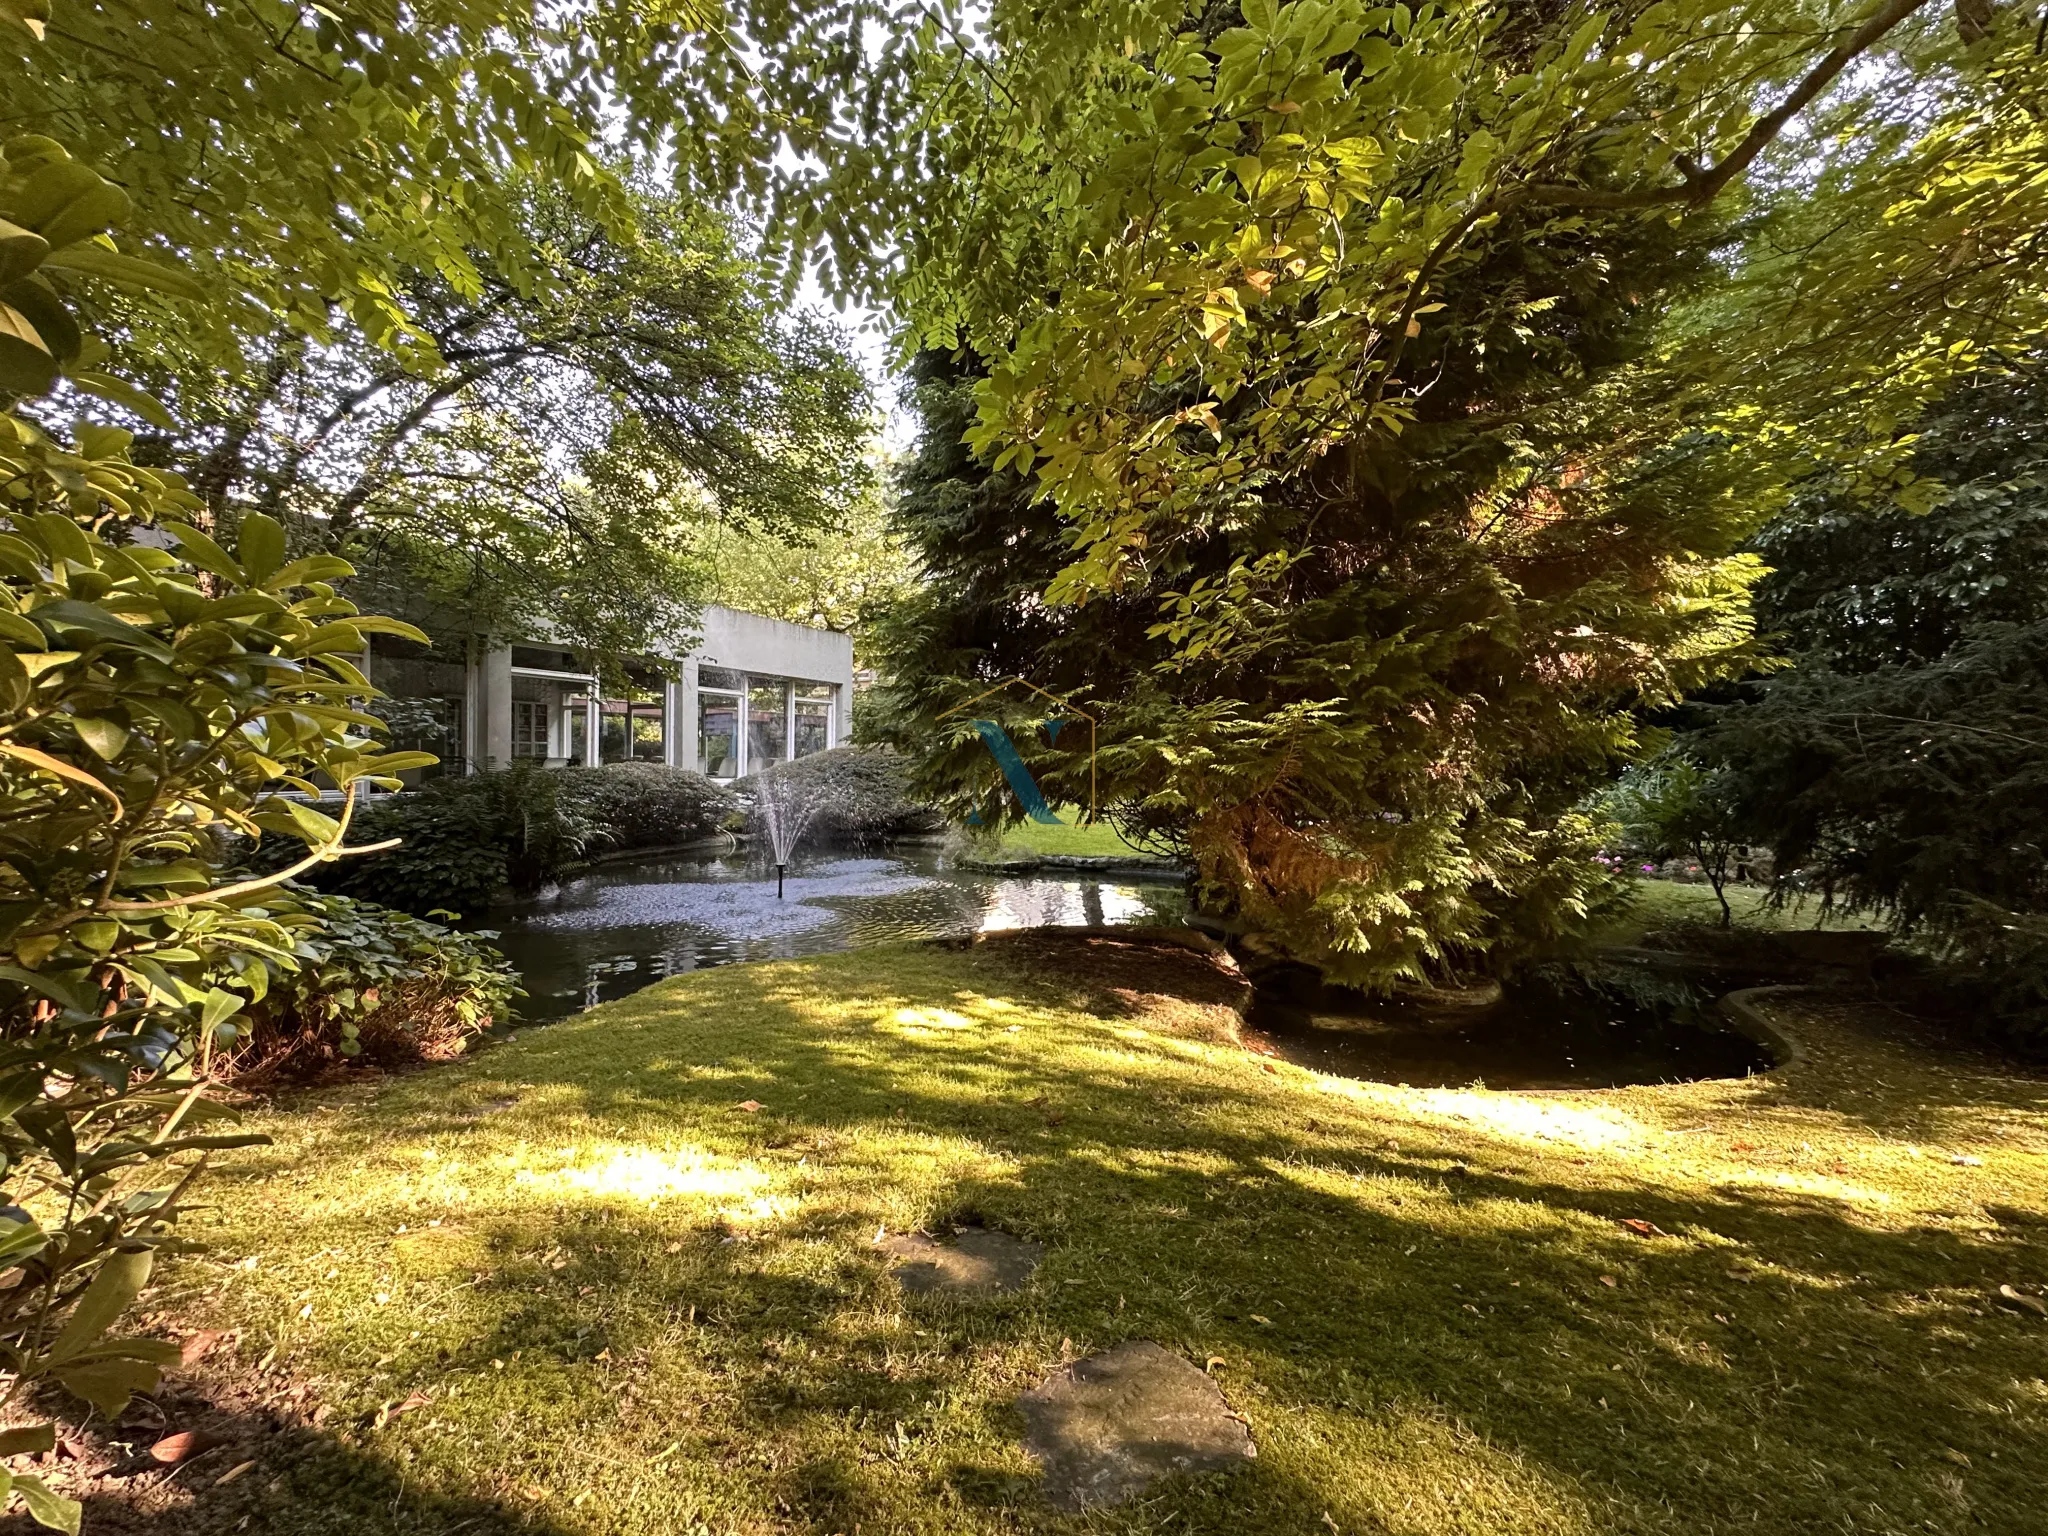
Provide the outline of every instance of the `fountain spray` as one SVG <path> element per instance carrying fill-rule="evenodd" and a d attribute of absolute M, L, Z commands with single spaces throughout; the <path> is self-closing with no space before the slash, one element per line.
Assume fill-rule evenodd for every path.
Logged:
<path fill-rule="evenodd" d="M 767 835 L 777 872 L 778 900 L 783 899 L 786 867 L 799 841 L 823 802 L 824 796 L 817 787 L 797 782 L 792 775 L 770 771 L 761 775 L 755 785 L 753 815 Z"/>

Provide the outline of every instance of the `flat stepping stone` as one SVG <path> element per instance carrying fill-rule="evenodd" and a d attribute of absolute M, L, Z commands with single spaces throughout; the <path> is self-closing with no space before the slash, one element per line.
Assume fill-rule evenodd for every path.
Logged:
<path fill-rule="evenodd" d="M 897 1260 L 892 1270 L 906 1289 L 914 1292 L 1017 1291 L 1027 1283 L 1044 1254 L 1043 1245 L 989 1229 L 971 1227 L 956 1229 L 955 1241 L 945 1244 L 918 1232 L 887 1237 L 880 1246 Z"/>
<path fill-rule="evenodd" d="M 1148 1341 L 1135 1341 L 1057 1369 L 1043 1384 L 1018 1398 L 1026 1423 L 1023 1446 L 1044 1465 L 1044 1496 L 1058 1509 L 1074 1511 L 1117 1504 L 1134 1497 L 1158 1479 L 1171 1475 L 1232 1470 L 1257 1456 L 1246 1424 L 1232 1414 L 1216 1382 L 1181 1356 Z"/>

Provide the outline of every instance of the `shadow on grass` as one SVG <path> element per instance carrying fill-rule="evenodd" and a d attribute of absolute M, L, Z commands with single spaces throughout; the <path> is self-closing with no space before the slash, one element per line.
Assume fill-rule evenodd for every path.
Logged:
<path fill-rule="evenodd" d="M 420 1378 L 492 1379 L 493 1361 L 518 1360 L 571 1421 L 737 1494 L 763 1528 L 876 1533 L 1050 1522 L 1015 1444 L 1014 1391 L 1059 1358 L 1145 1337 L 1207 1360 L 1262 1444 L 1259 1461 L 1234 1478 L 1168 1486 L 1128 1516 L 1134 1531 L 1396 1530 L 2022 1529 L 2038 1512 L 2048 1328 L 1988 1304 L 1999 1284 L 2048 1285 L 2048 1255 L 2015 1226 L 1884 1224 L 1816 1187 L 1677 1189 L 1611 1155 L 1589 1169 L 1512 1124 L 1391 1123 L 1381 1110 L 1149 1029 L 1146 997 L 1180 963 L 1141 958 L 1132 975 L 1071 982 L 991 947 L 933 967 L 884 950 L 834 958 L 829 1009 L 817 1006 L 817 963 L 685 977 L 460 1069 L 431 1089 L 401 1085 L 375 1113 L 337 1125 L 323 1157 L 372 1159 L 391 1138 L 449 1144 L 483 1123 L 453 1089 L 520 1097 L 491 1122 L 540 1146 L 601 1128 L 619 1142 L 682 1128 L 716 1156 L 782 1171 L 813 1155 L 836 1170 L 836 1189 L 741 1229 L 617 1209 L 556 1215 L 549 1256 L 508 1216 L 483 1223 L 488 1252 L 448 1349 Z M 969 1214 L 1052 1246 L 1033 1291 L 984 1303 L 900 1297 L 869 1239 L 910 1158 L 936 1149 L 918 1215 L 931 1223 Z M 572 1529 L 682 1529 L 644 1462 L 631 1492 Z M 397 1473 L 368 1462 L 379 1496 L 348 1495 L 351 1531 L 456 1529 L 374 1514 Z M 1981 1108 L 1981 1081 L 1898 1057 L 1919 1091 Z M 1832 1108 L 1832 1094 L 1789 1073 L 1753 1100 Z M 505 1456 L 563 1462 L 550 1420 Z M 1072 1037 L 1005 1044 L 1009 1020 Z M 1048 1009 L 1078 1002 L 1097 1020 L 1061 1025 Z M 2031 1111 L 2039 1102 L 2023 1087 L 1991 1102 Z M 329 1484 L 292 1481 L 295 1510 Z M 294 1514 L 278 1531 L 340 1530 Z"/>

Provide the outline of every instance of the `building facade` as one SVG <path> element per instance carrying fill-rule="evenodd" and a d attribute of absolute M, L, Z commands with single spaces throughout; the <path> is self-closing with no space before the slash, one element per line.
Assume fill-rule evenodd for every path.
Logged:
<path fill-rule="evenodd" d="M 625 686 L 606 689 L 573 652 L 556 645 L 473 636 L 428 647 L 376 636 L 365 667 L 371 683 L 386 696 L 374 706 L 390 723 L 394 743 L 441 756 L 441 773 L 490 771 L 526 759 L 557 767 L 645 760 L 694 769 L 725 782 L 776 763 L 844 744 L 850 737 L 854 662 L 850 636 L 713 605 L 703 611 L 696 645 L 667 657 L 625 666 Z"/>

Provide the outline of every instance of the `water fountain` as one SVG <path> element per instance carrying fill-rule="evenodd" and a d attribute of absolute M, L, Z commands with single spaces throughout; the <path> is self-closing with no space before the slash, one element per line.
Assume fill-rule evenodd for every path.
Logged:
<path fill-rule="evenodd" d="M 786 866 L 808 826 L 824 803 L 825 796 L 820 787 L 800 783 L 792 775 L 772 773 L 761 774 L 754 787 L 753 816 L 767 836 L 777 873 L 778 899 L 783 897 Z"/>

